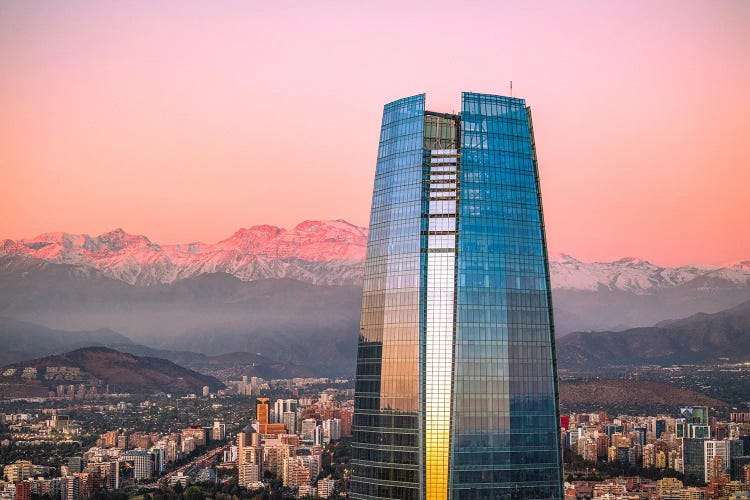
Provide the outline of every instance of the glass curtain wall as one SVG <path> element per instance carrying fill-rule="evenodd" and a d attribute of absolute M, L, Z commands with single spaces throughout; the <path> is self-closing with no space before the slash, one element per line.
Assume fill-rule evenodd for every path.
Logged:
<path fill-rule="evenodd" d="M 422 264 L 421 226 L 423 179 L 424 94 L 389 103 L 384 109 L 374 187 L 365 273 L 355 393 L 355 412 L 353 426 L 353 473 L 351 491 L 352 498 L 371 498 L 418 499 L 420 495 L 419 347 L 422 317 L 420 303 Z"/>
<path fill-rule="evenodd" d="M 562 499 L 562 492 L 553 326 L 546 246 L 531 115 L 523 99 L 464 92 L 460 116 L 425 111 L 424 94 L 399 100 L 384 107 L 374 188 L 366 264 L 357 368 L 353 438 L 352 498 L 464 500 L 497 499 Z"/>
<path fill-rule="evenodd" d="M 543 221 L 530 117 L 523 99 L 464 92 L 462 96 L 461 165 L 457 265 L 457 292 L 453 392 L 451 456 L 451 498 L 458 500 L 518 498 L 539 499 L 562 498 L 553 330 L 548 269 Z"/>

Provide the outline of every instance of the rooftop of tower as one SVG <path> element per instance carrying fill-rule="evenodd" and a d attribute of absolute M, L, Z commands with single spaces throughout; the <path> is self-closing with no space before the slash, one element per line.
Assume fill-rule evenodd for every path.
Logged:
<path fill-rule="evenodd" d="M 434 100 L 426 93 L 419 94 L 411 97 L 423 96 L 425 100 L 425 114 L 460 116 L 464 105 L 466 101 L 503 102 L 512 102 L 525 105 L 525 99 L 521 97 L 511 96 L 498 94 L 475 92 L 465 91 L 460 93 L 460 97 L 457 103 L 452 99 L 448 100 L 439 96 Z"/>

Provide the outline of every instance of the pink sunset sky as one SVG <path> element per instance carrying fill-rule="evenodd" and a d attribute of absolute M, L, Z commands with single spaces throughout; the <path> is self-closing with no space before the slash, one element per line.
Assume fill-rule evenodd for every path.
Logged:
<path fill-rule="evenodd" d="M 461 90 L 505 94 L 512 79 L 515 96 L 525 97 L 533 109 L 550 252 L 567 252 L 586 261 L 638 256 L 663 265 L 692 263 L 721 264 L 750 257 L 750 1 L 678 1 L 606 2 L 222 2 L 1 2 L 0 12 L 0 238 L 22 238 L 48 231 L 100 233 L 119 226 L 162 243 L 217 241 L 241 227 L 265 223 L 289 227 L 305 219 L 343 219 L 367 225 L 382 105 L 395 99 L 426 91 L 430 110 L 459 110 Z"/>

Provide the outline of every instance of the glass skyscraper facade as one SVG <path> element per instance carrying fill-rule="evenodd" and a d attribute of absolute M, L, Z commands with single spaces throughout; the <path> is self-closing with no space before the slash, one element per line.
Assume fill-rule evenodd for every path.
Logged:
<path fill-rule="evenodd" d="M 562 494 L 554 339 L 548 265 L 531 115 L 523 99 L 463 92 L 461 114 L 426 112 L 424 94 L 386 104 L 384 109 L 374 187 L 364 285 L 353 426 L 353 455 L 352 498 L 429 499 L 562 499 Z"/>

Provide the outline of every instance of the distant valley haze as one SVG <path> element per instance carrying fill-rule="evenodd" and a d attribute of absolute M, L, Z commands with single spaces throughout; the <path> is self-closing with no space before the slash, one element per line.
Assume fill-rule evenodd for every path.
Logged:
<path fill-rule="evenodd" d="M 299 373 L 351 374 L 355 357 L 368 229 L 342 220 L 308 220 L 288 229 L 265 225 L 242 228 L 218 242 L 163 245 L 144 235 L 132 235 L 120 229 L 98 235 L 46 233 L 27 239 L 3 241 L 0 245 L 0 316 L 53 329 L 64 346 L 66 331 L 112 331 L 126 336 L 129 341 L 152 348 L 217 355 L 235 352 L 259 353 L 274 362 L 297 367 Z M 625 258 L 611 262 L 583 262 L 568 254 L 551 255 L 550 259 L 556 331 L 559 338 L 572 332 L 617 331 L 654 325 L 703 313 L 718 313 L 750 300 L 750 261 L 740 261 L 727 267 L 699 265 L 663 267 L 638 258 Z M 108 337 L 99 344 L 111 346 L 125 343 Z M 71 334 L 71 340 L 91 338 L 91 334 Z M 583 355 L 561 354 L 572 363 Z M 664 360 L 679 359 L 680 353 L 663 355 Z M 64 351 L 59 346 L 44 355 Z M 18 354 L 13 361 L 35 353 Z"/>

